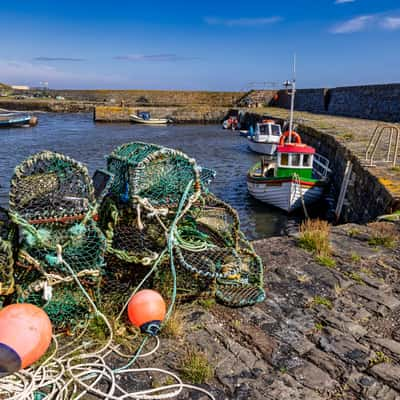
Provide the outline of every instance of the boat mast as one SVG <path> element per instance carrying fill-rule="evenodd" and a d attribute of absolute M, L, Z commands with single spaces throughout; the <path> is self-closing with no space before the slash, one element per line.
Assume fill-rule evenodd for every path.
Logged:
<path fill-rule="evenodd" d="M 291 143 L 292 132 L 293 128 L 294 110 L 295 101 L 296 85 L 296 53 L 294 56 L 293 75 L 293 79 L 289 84 L 291 87 L 291 103 L 290 114 L 289 133 L 289 143 Z"/>

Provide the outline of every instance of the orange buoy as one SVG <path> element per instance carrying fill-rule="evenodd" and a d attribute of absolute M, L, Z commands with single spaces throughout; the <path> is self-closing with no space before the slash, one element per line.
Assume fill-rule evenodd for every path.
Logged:
<path fill-rule="evenodd" d="M 26 303 L 8 305 L 0 311 L 0 377 L 8 375 L 18 371 L 19 369 L 28 367 L 42 357 L 47 350 L 51 342 L 52 332 L 52 326 L 49 318 L 45 312 L 37 306 Z"/>
<path fill-rule="evenodd" d="M 38 123 L 38 118 L 35 116 L 31 116 L 30 121 L 29 119 L 29 124 L 31 127 L 37 125 Z"/>
<path fill-rule="evenodd" d="M 144 289 L 135 294 L 130 301 L 128 305 L 128 316 L 131 323 L 137 327 L 140 328 L 143 333 L 147 333 L 153 336 L 157 335 L 160 329 L 161 323 L 165 317 L 166 313 L 166 305 L 164 300 L 160 294 L 154 290 Z"/>

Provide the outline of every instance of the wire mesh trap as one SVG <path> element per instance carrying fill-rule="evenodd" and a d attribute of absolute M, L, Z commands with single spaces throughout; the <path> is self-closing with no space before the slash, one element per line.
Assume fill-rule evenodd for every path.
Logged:
<path fill-rule="evenodd" d="M 185 387 L 199 391 L 213 399 L 212 395 L 204 389 L 184 384 L 175 374 L 155 368 L 147 368 L 145 373 L 163 373 L 176 384 L 158 388 L 136 388 L 134 392 L 125 386 L 125 374 L 143 373 L 142 369 L 131 368 L 139 357 L 151 356 L 160 345 L 157 337 L 151 350 L 145 346 L 150 336 L 131 331 L 122 319 L 133 293 L 144 288 L 155 288 L 170 300 L 165 322 L 169 317 L 177 298 L 184 300 L 212 297 L 229 306 L 245 306 L 264 300 L 262 263 L 241 231 L 237 213 L 228 205 L 209 192 L 209 184 L 215 176 L 215 171 L 197 166 L 196 162 L 182 152 L 146 143 L 129 143 L 119 147 L 108 156 L 106 169 L 95 172 L 93 183 L 83 165 L 61 154 L 45 151 L 30 157 L 17 167 L 11 182 L 9 213 L 0 209 L 0 302 L 22 302 L 37 305 L 46 311 L 57 334 L 47 355 L 36 365 L 0 380 L 0 398 L 13 398 L 17 392 L 19 398 L 64 400 L 92 395 L 101 398 L 171 398 L 179 395 Z M 117 360 L 118 367 L 110 367 Z"/>
<path fill-rule="evenodd" d="M 94 298 L 104 270 L 105 238 L 93 219 L 97 208 L 92 181 L 83 165 L 61 154 L 45 151 L 32 156 L 17 167 L 11 181 L 10 196 L 10 216 L 12 221 L 19 230 L 20 241 L 16 264 L 14 271 L 16 290 L 14 297 L 18 302 L 27 302 L 43 307 L 47 312 L 55 327 L 63 329 L 68 325 L 72 328 L 79 323 L 82 317 L 89 315 L 90 311 L 85 300 L 76 288 L 71 287 L 72 280 L 68 271 L 58 262 L 57 245 L 62 249 L 62 255 L 82 281 Z M 82 311 L 82 306 L 86 306 L 86 312 Z"/>
<path fill-rule="evenodd" d="M 249 305 L 264 300 L 264 295 L 262 276 L 262 266 L 254 251 L 241 232 L 237 213 L 228 205 L 210 193 L 208 187 L 215 175 L 215 171 L 197 166 L 194 161 L 181 152 L 146 143 L 129 143 L 119 147 L 107 157 L 107 168 L 102 174 L 97 171 L 99 190 L 95 189 L 101 202 L 99 223 L 107 239 L 107 258 L 120 259 L 129 270 L 134 271 L 148 267 L 158 260 L 160 264 L 154 278 L 153 284 L 167 294 L 168 288 L 166 282 L 171 280 L 170 271 L 165 266 L 175 259 L 177 271 L 177 295 L 182 298 L 194 298 L 200 296 L 215 296 L 226 304 L 234 306 Z M 177 209 L 186 188 L 188 188 L 186 202 L 178 214 Z M 172 231 L 174 238 L 171 252 L 165 252 Z"/>

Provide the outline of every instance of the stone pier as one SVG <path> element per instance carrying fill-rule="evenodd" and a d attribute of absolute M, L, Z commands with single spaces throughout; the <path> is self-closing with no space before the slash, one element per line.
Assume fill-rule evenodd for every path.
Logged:
<path fill-rule="evenodd" d="M 184 317 L 184 333 L 177 338 L 162 338 L 159 352 L 154 358 L 140 363 L 141 367 L 157 365 L 179 371 L 187 346 L 205 352 L 215 376 L 202 386 L 211 391 L 217 400 L 400 400 L 400 369 L 400 254 L 397 240 L 394 247 L 378 245 L 371 240 L 377 227 L 350 224 L 333 228 L 330 235 L 333 262 L 329 267 L 321 264 L 310 254 L 299 247 L 296 236 L 271 238 L 254 242 L 255 249 L 262 258 L 265 266 L 266 301 L 253 307 L 234 309 L 209 303 L 187 304 L 180 307 Z M 208 398 L 193 392 L 186 392 L 178 398 L 204 400 Z M 399 236 L 399 226 L 389 223 L 391 235 Z M 155 381 L 154 386 L 164 383 Z"/>
<path fill-rule="evenodd" d="M 298 130 L 305 142 L 315 147 L 320 154 L 328 158 L 333 172 L 331 180 L 334 194 L 337 198 L 342 183 L 347 161 L 350 160 L 353 165 L 353 170 L 348 188 L 342 213 L 342 222 L 354 222 L 363 223 L 368 222 L 383 214 L 391 213 L 400 209 L 400 148 L 395 168 L 391 163 L 385 162 L 388 148 L 389 135 L 386 135 L 375 157 L 376 165 L 371 167 L 365 160 L 365 153 L 371 136 L 377 125 L 388 124 L 380 121 L 316 114 L 305 112 L 295 112 L 295 119 L 298 123 Z M 280 119 L 287 119 L 289 114 L 288 110 L 273 107 L 257 109 L 257 114 L 250 114 L 248 118 L 260 117 L 260 115 L 266 115 Z M 400 128 L 400 124 L 391 124 L 394 126 Z"/>

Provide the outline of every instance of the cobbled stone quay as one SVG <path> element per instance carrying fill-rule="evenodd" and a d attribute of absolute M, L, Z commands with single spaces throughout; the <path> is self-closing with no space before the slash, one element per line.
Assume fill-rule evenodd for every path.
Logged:
<path fill-rule="evenodd" d="M 205 386 L 220 400 L 225 399 L 318 400 L 339 399 L 400 400 L 400 285 L 400 252 L 397 245 L 393 248 L 371 245 L 372 227 L 367 225 L 348 224 L 331 228 L 330 239 L 336 266 L 330 267 L 319 264 L 312 255 L 299 247 L 297 236 L 275 237 L 254 242 L 255 249 L 262 257 L 265 267 L 266 302 L 256 306 L 240 309 L 230 309 L 217 304 L 210 307 L 187 305 L 182 306 L 185 318 L 185 334 L 180 340 L 162 338 L 161 350 L 153 361 L 176 370 L 186 342 L 196 346 L 207 354 L 210 363 L 215 369 L 215 378 Z M 204 399 L 201 395 L 191 393 L 179 398 L 185 399 Z M 397 235 L 400 226 L 391 224 Z"/>
<path fill-rule="evenodd" d="M 365 224 L 348 223 L 331 228 L 329 238 L 332 250 L 332 266 L 322 265 L 314 255 L 300 248 L 298 233 L 260 240 L 253 243 L 265 266 L 266 301 L 256 306 L 242 309 L 229 309 L 220 305 L 210 307 L 182 305 L 187 332 L 177 345 L 176 340 L 164 338 L 157 361 L 179 372 L 179 359 L 186 343 L 196 346 L 206 354 L 215 371 L 214 379 L 204 386 L 219 399 L 322 400 L 391 400 L 400 399 L 400 276 L 399 223 L 385 222 L 374 222 Z M 371 134 L 379 122 L 300 112 L 294 116 L 303 126 L 333 137 L 335 141 L 361 163 Z M 395 168 L 383 163 L 373 167 L 361 166 L 395 200 L 399 195 L 400 172 Z M 373 242 L 374 229 L 392 230 L 393 241 L 390 246 Z M 271 115 L 276 118 L 287 118 L 287 110 L 272 108 L 257 109 L 257 114 Z M 200 394 L 186 394 L 181 399 L 204 399 Z"/>

